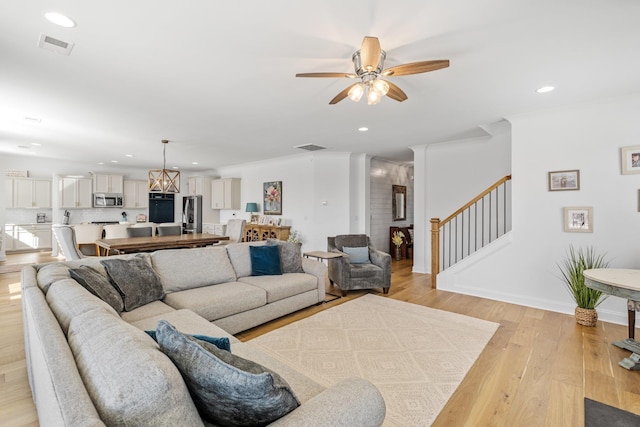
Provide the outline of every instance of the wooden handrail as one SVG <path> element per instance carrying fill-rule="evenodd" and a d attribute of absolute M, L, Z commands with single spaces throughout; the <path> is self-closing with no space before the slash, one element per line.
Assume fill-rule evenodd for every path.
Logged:
<path fill-rule="evenodd" d="M 512 179 L 512 175 L 507 175 L 493 184 L 459 209 L 442 221 L 438 218 L 431 218 L 430 222 L 431 224 L 431 288 L 436 290 L 437 280 L 437 275 L 440 271 L 440 229 L 446 224 L 479 201 L 504 183 Z"/>
<path fill-rule="evenodd" d="M 444 220 L 439 222 L 439 228 L 441 228 L 447 223 L 464 211 L 487 195 L 501 185 L 507 181 L 511 180 L 511 175 L 507 175 L 499 180 L 475 197 Z"/>

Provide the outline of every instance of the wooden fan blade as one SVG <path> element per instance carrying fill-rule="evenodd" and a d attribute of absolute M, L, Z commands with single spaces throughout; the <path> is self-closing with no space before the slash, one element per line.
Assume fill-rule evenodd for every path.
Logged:
<path fill-rule="evenodd" d="M 300 73 L 296 74 L 296 77 L 310 77 L 331 78 L 354 78 L 358 75 L 352 73 L 348 73 L 326 72 L 317 72 L 315 73 Z"/>
<path fill-rule="evenodd" d="M 430 61 L 423 61 L 399 65 L 383 70 L 381 74 L 383 76 L 399 76 L 415 74 L 433 71 L 444 68 L 449 67 L 449 60 L 434 60 Z"/>
<path fill-rule="evenodd" d="M 389 81 L 385 80 L 385 81 L 389 86 L 389 90 L 386 95 L 387 96 L 399 102 L 402 102 L 408 99 L 407 95 L 396 85 Z"/>
<path fill-rule="evenodd" d="M 381 53 L 381 49 L 379 41 L 377 37 L 370 37 L 368 36 L 364 38 L 360 51 L 360 56 L 363 69 L 367 71 L 374 71 L 378 67 L 380 59 Z"/>
<path fill-rule="evenodd" d="M 349 86 L 342 91 L 332 99 L 329 103 L 331 105 L 335 104 L 346 98 L 348 95 L 348 93 L 351 88 L 360 83 L 356 83 L 354 84 Z"/>

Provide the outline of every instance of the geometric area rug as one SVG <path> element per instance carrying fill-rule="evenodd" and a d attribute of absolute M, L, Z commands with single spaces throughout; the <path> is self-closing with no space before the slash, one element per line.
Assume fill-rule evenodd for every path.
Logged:
<path fill-rule="evenodd" d="M 265 334 L 247 342 L 302 373 L 324 386 L 328 387 L 346 378 L 354 376 L 365 378 L 374 384 L 383 395 L 386 405 L 386 416 L 384 426 L 430 426 L 465 376 L 497 329 L 500 324 L 369 294 L 359 298 L 339 305 Z"/>

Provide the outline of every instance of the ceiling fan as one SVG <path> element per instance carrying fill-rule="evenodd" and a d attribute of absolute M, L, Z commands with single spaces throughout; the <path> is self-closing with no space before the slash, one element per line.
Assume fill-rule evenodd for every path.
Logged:
<path fill-rule="evenodd" d="M 361 80 L 346 88 L 333 98 L 329 103 L 333 105 L 348 97 L 357 103 L 366 92 L 368 105 L 373 105 L 379 103 L 381 99 L 385 95 L 401 103 L 409 97 L 396 85 L 380 77 L 402 76 L 427 72 L 449 67 L 449 60 L 440 60 L 422 61 L 398 65 L 387 69 L 383 69 L 386 52 L 381 49 L 378 38 L 367 36 L 363 40 L 360 50 L 356 51 L 352 57 L 355 73 L 324 72 L 308 73 L 298 73 L 295 77 L 349 78 Z"/>

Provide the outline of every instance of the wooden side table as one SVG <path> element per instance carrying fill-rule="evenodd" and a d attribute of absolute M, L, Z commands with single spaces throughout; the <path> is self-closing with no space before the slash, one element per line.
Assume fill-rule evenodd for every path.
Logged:
<path fill-rule="evenodd" d="M 309 257 L 315 258 L 319 261 L 328 260 L 342 257 L 341 253 L 330 252 L 324 251 L 313 251 L 309 252 L 302 253 L 305 258 L 311 258 Z M 326 295 L 333 297 L 333 298 L 327 300 L 326 298 L 324 302 L 330 302 L 335 300 L 341 298 L 341 295 L 333 294 L 326 291 Z"/>

